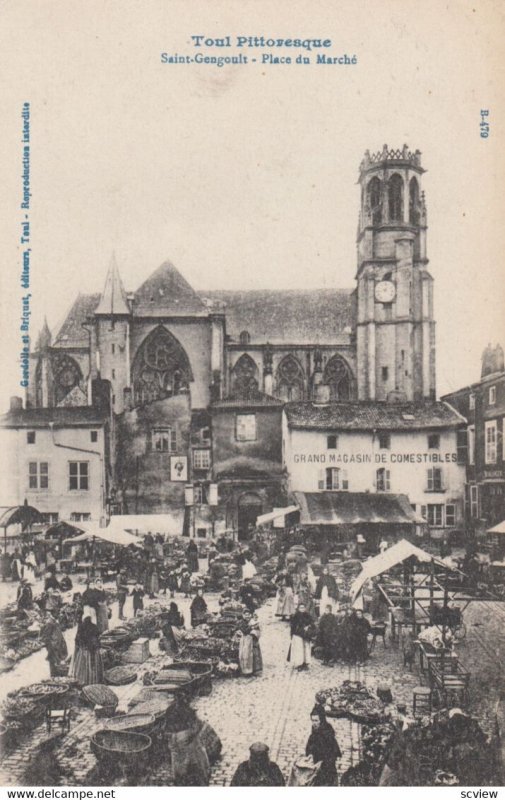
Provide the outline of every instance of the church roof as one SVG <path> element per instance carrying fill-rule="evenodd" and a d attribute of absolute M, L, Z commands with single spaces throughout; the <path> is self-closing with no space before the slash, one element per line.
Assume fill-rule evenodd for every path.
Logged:
<path fill-rule="evenodd" d="M 106 277 L 104 288 L 98 305 L 95 310 L 95 314 L 118 315 L 129 315 L 130 311 L 125 290 L 122 283 L 115 256 L 113 255 L 111 261 Z"/>
<path fill-rule="evenodd" d="M 249 331 L 251 343 L 265 343 L 326 344 L 345 343 L 348 332 L 344 330 L 354 325 L 354 303 L 351 289 L 326 289 L 290 290 L 214 291 L 200 293 L 211 300 L 225 303 L 226 325 L 227 333 L 238 342 L 241 331 Z"/>
<path fill-rule="evenodd" d="M 190 315 L 207 313 L 206 306 L 198 295 L 180 273 L 172 263 L 166 261 L 143 283 L 135 293 L 133 311 L 134 315 L 142 316 L 157 315 Z"/>
<path fill-rule="evenodd" d="M 91 294 L 79 294 L 69 311 L 62 325 L 53 342 L 53 346 L 60 347 L 85 347 L 89 345 L 89 336 L 86 330 L 82 326 L 86 321 L 94 312 L 99 303 L 101 296 L 100 292 Z"/>
<path fill-rule="evenodd" d="M 226 328 L 232 342 L 238 342 L 242 331 L 249 331 L 251 344 L 307 344 L 336 345 L 349 343 L 349 329 L 353 327 L 355 315 L 353 291 L 348 289 L 263 290 L 241 291 L 216 290 L 196 292 L 170 262 L 166 260 L 134 293 L 133 316 L 205 316 L 212 311 L 212 304 L 226 315 Z M 126 297 L 116 266 L 111 264 L 102 294 L 78 295 L 52 344 L 57 347 L 88 347 L 89 341 L 88 334 L 82 326 L 93 313 L 111 314 L 111 306 L 115 313 L 128 313 Z"/>

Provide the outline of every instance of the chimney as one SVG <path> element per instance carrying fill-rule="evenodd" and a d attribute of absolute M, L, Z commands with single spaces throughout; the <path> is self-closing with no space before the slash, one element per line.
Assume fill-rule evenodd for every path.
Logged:
<path fill-rule="evenodd" d="M 16 396 L 12 396 L 10 399 L 10 411 L 18 411 L 23 409 L 23 401 L 21 397 Z"/>

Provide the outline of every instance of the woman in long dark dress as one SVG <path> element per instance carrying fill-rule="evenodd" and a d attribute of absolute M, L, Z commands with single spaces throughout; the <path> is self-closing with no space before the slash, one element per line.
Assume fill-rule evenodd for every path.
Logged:
<path fill-rule="evenodd" d="M 57 676 L 61 675 L 61 669 L 68 656 L 68 649 L 60 627 L 58 623 L 50 613 L 46 612 L 41 630 L 39 635 L 47 650 L 47 659 L 49 663 L 51 677 Z"/>
<path fill-rule="evenodd" d="M 91 684 L 103 683 L 104 671 L 102 658 L 100 650 L 99 633 L 97 625 L 92 620 L 88 614 L 78 626 L 75 642 L 75 650 L 70 670 L 70 673 L 83 687 Z"/>
<path fill-rule="evenodd" d="M 162 630 L 162 637 L 159 648 L 174 656 L 179 650 L 177 639 L 177 630 L 184 627 L 184 619 L 175 602 L 171 602 L 169 611 L 163 614 L 161 630 Z"/>
<path fill-rule="evenodd" d="M 199 572 L 198 553 L 198 548 L 196 542 L 190 541 L 186 550 L 186 556 L 189 567 L 191 572 Z"/>
<path fill-rule="evenodd" d="M 321 768 L 317 774 L 314 785 L 321 786 L 335 786 L 337 783 L 337 778 L 336 759 L 340 758 L 342 754 L 335 736 L 335 732 L 331 724 L 327 722 L 326 716 L 322 706 L 316 704 L 311 713 L 312 730 L 306 745 L 306 756 L 312 756 L 314 763 L 322 762 Z"/>
<path fill-rule="evenodd" d="M 191 624 L 193 628 L 205 622 L 207 613 L 207 605 L 203 595 L 203 590 L 198 588 L 197 593 L 190 606 L 191 612 Z"/>

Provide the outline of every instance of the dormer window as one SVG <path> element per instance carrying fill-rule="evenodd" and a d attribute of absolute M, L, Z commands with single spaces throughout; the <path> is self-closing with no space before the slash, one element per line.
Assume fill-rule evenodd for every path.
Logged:
<path fill-rule="evenodd" d="M 241 346 L 242 345 L 249 345 L 251 340 L 250 334 L 247 330 L 243 330 L 240 334 L 239 338 Z"/>

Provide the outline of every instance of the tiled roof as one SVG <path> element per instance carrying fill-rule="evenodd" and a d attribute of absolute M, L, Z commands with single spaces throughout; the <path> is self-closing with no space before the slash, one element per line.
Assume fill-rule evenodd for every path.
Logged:
<path fill-rule="evenodd" d="M 102 425 L 106 417 L 95 408 L 90 406 L 82 407 L 68 407 L 21 409 L 8 412 L 0 416 L 0 428 L 7 428 L 28 427 L 33 428 L 47 427 L 49 423 L 53 422 L 55 427 Z"/>
<path fill-rule="evenodd" d="M 439 401 L 426 401 L 418 404 L 414 403 L 393 404 L 374 402 L 347 402 L 319 405 L 309 402 L 288 403 L 285 407 L 289 427 L 316 430 L 414 430 L 425 428 L 457 427 L 466 420 L 446 403 Z"/>
<path fill-rule="evenodd" d="M 327 344 L 341 343 L 349 335 L 344 329 L 354 326 L 354 304 L 351 289 L 312 289 L 310 290 L 296 290 L 218 291 L 200 292 L 200 296 L 225 303 L 226 326 L 228 334 L 238 342 L 241 331 L 249 331 L 251 343 L 260 343 Z"/>
<path fill-rule="evenodd" d="M 57 334 L 52 346 L 69 347 L 71 346 L 76 347 L 81 346 L 85 347 L 89 345 L 89 337 L 87 332 L 82 326 L 88 317 L 92 315 L 98 305 L 101 295 L 99 292 L 92 294 L 79 294 L 68 313 L 66 318 Z"/>
<path fill-rule="evenodd" d="M 258 391 L 252 397 L 243 398 L 236 396 L 232 396 L 212 403 L 211 408 L 219 410 L 233 408 L 239 409 L 246 408 L 259 408 L 270 407 L 279 408 L 283 406 L 283 401 Z"/>
<path fill-rule="evenodd" d="M 180 273 L 170 262 L 166 261 L 143 283 L 135 293 L 133 311 L 134 315 L 188 315 L 208 313 L 205 305 L 198 295 Z"/>

